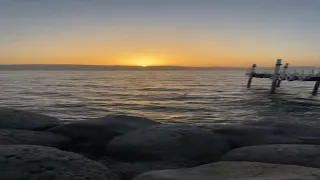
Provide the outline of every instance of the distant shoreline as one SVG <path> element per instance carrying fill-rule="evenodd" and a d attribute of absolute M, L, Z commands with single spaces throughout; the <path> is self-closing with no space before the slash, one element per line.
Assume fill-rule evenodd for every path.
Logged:
<path fill-rule="evenodd" d="M 114 66 L 92 65 L 64 65 L 60 64 L 56 65 L 50 64 L 47 65 L 37 64 L 24 65 L 26 64 L 22 65 L 0 65 L 0 71 L 51 71 L 105 71 L 119 71 L 123 70 L 125 71 L 129 70 L 136 71 L 161 70 L 245 70 L 249 68 L 250 67 L 194 67 L 174 66 L 151 66 L 147 67 L 133 66 Z M 315 67 L 308 66 L 304 67 L 290 67 L 293 68 L 297 68 L 316 69 L 320 67 Z M 261 67 L 259 68 L 268 69 L 273 69 L 273 67 Z"/>
<path fill-rule="evenodd" d="M 146 67 L 136 66 L 115 66 L 93 65 L 55 65 L 51 64 L 47 65 L 36 64 L 34 65 L 0 65 L 0 71 L 7 70 L 58 70 L 62 71 L 66 70 L 71 71 L 75 71 L 79 70 L 84 71 L 84 70 L 91 71 L 95 70 L 96 71 L 104 71 L 125 70 L 144 70 L 142 71 L 151 70 L 204 70 L 225 69 L 231 69 L 229 70 L 238 69 L 246 69 L 248 68 L 240 67 L 195 67 L 173 66 L 150 66 Z"/>

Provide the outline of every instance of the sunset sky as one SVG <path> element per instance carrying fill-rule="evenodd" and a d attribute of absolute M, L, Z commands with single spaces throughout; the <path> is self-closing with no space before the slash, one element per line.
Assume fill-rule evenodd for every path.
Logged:
<path fill-rule="evenodd" d="M 281 58 L 293 65 L 306 65 L 320 66 L 320 0 L 314 0 L 1 0 L 0 5 L 0 64 L 72 64 L 117 65 L 148 65 L 213 66 L 249 66 L 254 62 L 262 66 L 272 66 L 276 58 Z"/>

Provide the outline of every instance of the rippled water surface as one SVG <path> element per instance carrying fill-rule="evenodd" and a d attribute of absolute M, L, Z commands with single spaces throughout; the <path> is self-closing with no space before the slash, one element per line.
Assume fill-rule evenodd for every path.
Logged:
<path fill-rule="evenodd" d="M 318 122 L 320 118 L 320 97 L 309 96 L 315 82 L 284 82 L 276 95 L 269 95 L 270 79 L 254 79 L 252 89 L 248 90 L 245 86 L 247 79 L 243 70 L 207 70 L 205 71 L 0 71 L 0 81 L 1 93 L 0 102 L 2 106 L 24 109 L 55 116 L 63 120 L 82 120 L 88 118 L 99 117 L 111 113 L 129 114 L 147 117 L 166 122 L 175 122 L 196 123 L 202 125 L 217 123 L 234 123 L 265 120 L 286 121 L 301 121 L 311 123 Z"/>

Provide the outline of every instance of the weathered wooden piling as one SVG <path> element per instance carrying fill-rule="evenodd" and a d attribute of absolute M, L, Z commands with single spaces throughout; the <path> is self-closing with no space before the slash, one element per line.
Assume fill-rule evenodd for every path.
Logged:
<path fill-rule="evenodd" d="M 301 74 L 294 72 L 296 73 L 291 73 L 287 72 L 289 65 L 288 63 L 284 66 L 282 71 L 280 72 L 281 65 L 282 61 L 282 59 L 277 59 L 274 71 L 273 73 L 260 73 L 256 72 L 256 64 L 253 64 L 251 70 L 245 75 L 249 76 L 247 87 L 249 88 L 251 87 L 252 79 L 255 78 L 267 78 L 272 80 L 271 90 L 271 94 L 273 94 L 276 92 L 276 88 L 280 86 L 282 81 L 286 80 L 289 81 L 316 81 L 312 93 L 314 95 L 318 95 L 318 93 L 320 86 L 320 73 L 316 74 L 315 75 L 315 70 L 312 70 L 311 74 L 305 74 L 305 70 L 301 71 Z"/>
<path fill-rule="evenodd" d="M 253 77 L 253 75 L 255 72 L 255 68 L 257 67 L 256 64 L 253 64 L 250 72 L 248 81 L 247 86 L 247 88 L 250 88 L 251 86 L 252 81 Z"/>
<path fill-rule="evenodd" d="M 286 73 L 289 66 L 289 65 L 287 62 L 283 68 L 283 70 L 281 74 L 279 80 L 278 78 L 277 87 L 280 87 L 281 85 L 282 79 L 283 81 L 286 77 Z"/>
<path fill-rule="evenodd" d="M 314 88 L 312 94 L 312 95 L 316 96 L 318 93 L 319 88 L 320 84 L 320 80 L 317 80 L 314 86 Z M 319 78 L 320 74 L 320 72 L 318 75 Z"/>
<path fill-rule="evenodd" d="M 274 94 L 276 92 L 276 88 L 279 77 L 279 73 L 281 65 L 282 65 L 281 62 L 282 64 L 282 59 L 277 59 L 277 62 L 276 63 L 274 72 L 272 78 L 271 94 Z"/>

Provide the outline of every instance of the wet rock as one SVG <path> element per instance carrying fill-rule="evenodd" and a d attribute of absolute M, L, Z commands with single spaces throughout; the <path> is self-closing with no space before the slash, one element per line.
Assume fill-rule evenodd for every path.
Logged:
<path fill-rule="evenodd" d="M 107 147 L 107 153 L 114 156 L 134 160 L 147 160 L 145 161 L 154 160 L 179 161 L 192 161 L 200 164 L 203 163 L 212 162 L 219 159 L 229 148 L 225 140 L 215 133 L 209 131 L 195 126 L 174 124 L 176 125 L 159 125 L 137 130 L 115 138 L 111 141 Z"/>
<path fill-rule="evenodd" d="M 57 118 L 32 112 L 30 112 L 19 110 L 8 108 L 1 107 L 0 110 L 0 128 L 13 129 L 35 130 L 42 130 L 50 128 L 59 125 L 60 121 Z"/>
<path fill-rule="evenodd" d="M 218 128 L 214 130 L 214 132 L 223 136 L 229 143 L 231 147 L 232 148 L 236 148 L 246 146 L 258 145 L 271 144 L 302 144 L 305 142 L 300 137 L 291 135 L 282 131 L 275 127 L 251 126 L 253 125 L 226 125 L 228 126 L 223 126 Z M 311 138 L 310 141 L 312 140 Z"/>
<path fill-rule="evenodd" d="M 148 119 L 139 117 L 122 115 L 110 115 L 100 118 L 80 121 L 62 125 L 51 129 L 49 131 L 62 134 L 70 137 L 74 139 L 102 141 L 106 143 L 109 139 L 110 140 L 116 136 L 122 135 L 130 131 L 150 126 L 159 124 L 159 123 Z"/>
<path fill-rule="evenodd" d="M 49 146 L 62 148 L 63 147 L 68 143 L 70 142 L 70 139 L 61 135 L 55 134 L 50 132 L 36 131 L 25 130 L 9 129 L 0 129 L 0 145 L 36 145 Z"/>
<path fill-rule="evenodd" d="M 172 169 L 184 168 L 198 166 L 196 165 L 191 163 L 185 162 L 175 162 L 169 161 L 171 162 L 163 161 L 159 161 L 143 162 L 139 161 L 131 162 L 127 162 L 119 161 L 108 158 L 108 159 L 104 160 L 100 160 L 98 161 L 104 164 L 120 177 L 121 180 L 130 180 L 141 174 L 151 171 L 155 170 Z"/>
<path fill-rule="evenodd" d="M 58 149 L 40 146 L 20 145 L 0 145 L 0 167 L 1 171 L 0 175 L 0 179 L 7 180 L 27 180 L 31 179 L 44 180 L 118 180 L 118 177 L 106 167 L 100 163 L 87 159 L 82 156 L 77 154 L 58 150 Z"/>
<path fill-rule="evenodd" d="M 320 168 L 320 145 L 308 145 L 286 144 L 275 144 L 273 145 L 250 146 L 232 150 L 223 157 L 223 160 L 228 161 L 242 161 L 259 162 L 279 164 L 286 164 L 306 166 L 311 167 Z"/>
<path fill-rule="evenodd" d="M 263 127 L 267 127 L 277 129 L 278 132 L 282 134 L 299 136 L 300 137 L 320 137 L 320 127 L 317 125 L 308 124 L 296 122 L 297 123 L 289 122 L 282 122 L 266 121 L 262 121 L 260 122 L 252 123 L 252 125 L 257 126 Z"/>
<path fill-rule="evenodd" d="M 115 137 L 140 128 L 145 128 L 154 125 L 158 125 L 159 123 L 148 119 L 139 117 L 122 115 L 111 115 L 104 117 L 100 118 L 81 121 L 71 123 L 62 125 L 51 129 L 49 131 L 67 136 L 72 139 L 72 143 L 69 145 L 68 150 L 75 152 L 80 153 L 88 157 L 93 157 L 100 156 L 105 154 L 105 149 L 106 145 L 109 141 Z"/>
<path fill-rule="evenodd" d="M 133 180 L 198 180 L 212 180 L 216 179 L 223 180 L 244 180 L 242 179 L 259 180 L 263 179 L 266 180 L 290 180 L 294 179 L 313 180 L 319 179 L 320 175 L 320 169 L 291 165 L 283 165 L 262 163 L 252 162 L 218 162 L 193 168 L 185 169 L 165 170 L 153 171 L 140 175 Z"/>

